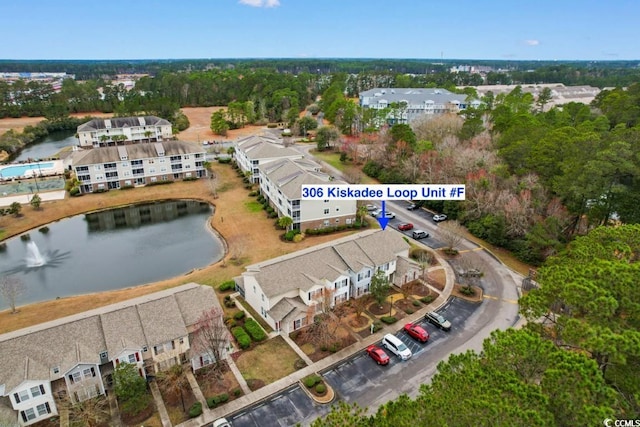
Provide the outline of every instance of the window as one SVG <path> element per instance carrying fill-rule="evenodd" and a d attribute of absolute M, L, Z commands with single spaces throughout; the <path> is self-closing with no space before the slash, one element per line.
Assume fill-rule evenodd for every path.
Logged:
<path fill-rule="evenodd" d="M 184 338 L 180 338 L 179 341 L 180 344 L 183 344 L 184 342 Z"/>
<path fill-rule="evenodd" d="M 38 411 L 38 416 L 42 416 L 47 414 L 50 413 L 50 408 L 49 408 L 47 403 L 43 404 L 41 404 L 36 407 L 37 413 Z"/>
<path fill-rule="evenodd" d="M 82 380 L 82 376 L 80 372 L 74 372 L 71 377 L 72 377 L 72 382 L 74 383 L 79 382 Z"/>
<path fill-rule="evenodd" d="M 40 389 L 41 388 L 37 386 L 35 387 L 30 388 L 31 394 L 34 397 L 40 396 L 42 394 Z"/>
<path fill-rule="evenodd" d="M 145 345 L 142 349 L 143 352 L 147 352 L 148 351 L 148 347 L 146 346 Z"/>
<path fill-rule="evenodd" d="M 262 296 L 262 300 L 264 303 L 265 299 L 264 294 L 260 295 Z"/>
<path fill-rule="evenodd" d="M 19 395 L 19 402 L 27 400 L 30 398 L 29 394 L 27 390 L 23 390 L 18 393 Z"/>
<path fill-rule="evenodd" d="M 153 347 L 155 355 L 158 355 L 163 353 L 164 351 L 164 346 L 162 345 L 158 346 L 155 346 Z"/>
<path fill-rule="evenodd" d="M 325 215 L 329 214 L 330 210 L 328 209 L 324 209 L 324 213 Z"/>
<path fill-rule="evenodd" d="M 137 361 L 136 360 L 135 354 L 129 354 L 128 357 L 128 363 L 133 364 Z"/>
<path fill-rule="evenodd" d="M 59 372 L 59 367 L 54 367 L 53 369 L 53 373 L 56 374 L 60 373 Z"/>
<path fill-rule="evenodd" d="M 37 417 L 36 416 L 35 412 L 32 407 L 22 412 L 22 417 L 25 422 L 32 420 Z"/>

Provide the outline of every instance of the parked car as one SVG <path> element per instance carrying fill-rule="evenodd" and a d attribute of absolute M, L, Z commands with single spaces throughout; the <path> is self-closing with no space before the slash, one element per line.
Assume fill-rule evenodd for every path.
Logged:
<path fill-rule="evenodd" d="M 372 204 L 367 204 L 366 207 L 367 211 L 371 212 L 374 211 L 378 210 L 378 207 Z"/>
<path fill-rule="evenodd" d="M 386 334 L 383 338 L 382 345 L 392 353 L 403 360 L 407 360 L 412 356 L 412 352 L 399 338 L 392 334 Z"/>
<path fill-rule="evenodd" d="M 404 331 L 413 338 L 419 341 L 424 343 L 428 341 L 429 337 L 428 333 L 425 329 L 418 325 L 410 323 L 404 325 Z"/>
<path fill-rule="evenodd" d="M 425 320 L 435 325 L 441 329 L 447 331 L 451 330 L 451 323 L 447 320 L 441 315 L 436 312 L 430 312 L 425 315 Z"/>
<path fill-rule="evenodd" d="M 225 418 L 221 418 L 216 420 L 211 424 L 211 427 L 231 427 L 231 423 Z"/>
<path fill-rule="evenodd" d="M 384 214 L 385 217 L 389 219 L 393 219 L 396 217 L 395 213 L 389 211 L 385 211 Z M 377 213 L 376 217 L 381 218 L 382 216 L 382 212 L 378 210 L 378 215 Z"/>
<path fill-rule="evenodd" d="M 369 211 L 369 214 L 374 217 L 378 217 L 379 216 L 381 212 L 380 210 L 376 208 L 377 209 L 375 209 L 371 211 Z"/>
<path fill-rule="evenodd" d="M 418 207 L 415 203 L 411 203 L 407 206 L 407 210 L 413 210 L 418 209 Z"/>
<path fill-rule="evenodd" d="M 426 231 L 417 229 L 412 232 L 412 237 L 417 240 L 419 239 L 428 238 L 430 235 Z"/>
<path fill-rule="evenodd" d="M 396 228 L 401 231 L 407 231 L 413 229 L 414 225 L 411 223 L 402 223 Z"/>
<path fill-rule="evenodd" d="M 389 356 L 379 347 L 375 345 L 371 345 L 366 348 L 366 351 L 369 355 L 377 364 L 382 365 L 387 365 L 390 360 Z"/>
<path fill-rule="evenodd" d="M 433 216 L 433 220 L 436 222 L 439 222 L 444 221 L 447 219 L 447 215 L 443 214 L 437 214 Z"/>

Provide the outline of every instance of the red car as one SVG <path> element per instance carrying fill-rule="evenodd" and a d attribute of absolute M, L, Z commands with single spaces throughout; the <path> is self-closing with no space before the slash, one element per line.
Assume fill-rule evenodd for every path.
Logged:
<path fill-rule="evenodd" d="M 421 342 L 425 343 L 429 339 L 429 335 L 427 331 L 423 328 L 421 326 L 409 323 L 404 326 L 404 331 L 409 335 L 415 339 Z"/>
<path fill-rule="evenodd" d="M 405 231 L 410 230 L 414 228 L 414 225 L 411 223 L 403 223 L 399 225 L 398 226 L 398 230 L 403 231 Z"/>
<path fill-rule="evenodd" d="M 389 356 L 380 348 L 375 345 L 371 345 L 366 348 L 366 352 L 368 353 L 370 357 L 380 365 L 387 365 L 389 362 Z"/>

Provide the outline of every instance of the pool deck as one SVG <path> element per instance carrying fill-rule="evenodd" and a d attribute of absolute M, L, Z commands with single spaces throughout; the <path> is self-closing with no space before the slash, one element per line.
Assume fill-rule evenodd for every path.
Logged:
<path fill-rule="evenodd" d="M 16 163 L 0 164 L 0 181 L 7 181 L 31 178 L 36 175 L 39 177 L 59 175 L 63 174 L 64 170 L 63 160 L 49 160 L 47 161 L 28 163 Z M 38 163 L 43 164 L 52 164 L 52 167 L 27 169 L 23 176 L 2 176 L 2 170 L 18 166 L 33 165 L 37 165 Z"/>
<path fill-rule="evenodd" d="M 14 195 L 10 196 L 0 197 L 0 207 L 6 207 L 10 206 L 13 202 L 18 202 L 22 204 L 29 204 L 34 194 L 21 194 L 19 195 Z M 42 201 L 60 200 L 64 199 L 66 195 L 66 191 L 62 190 L 53 191 L 45 192 L 38 193 Z"/>

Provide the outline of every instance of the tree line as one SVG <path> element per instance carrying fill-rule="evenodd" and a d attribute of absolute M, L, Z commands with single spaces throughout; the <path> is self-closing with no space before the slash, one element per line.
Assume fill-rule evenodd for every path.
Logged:
<path fill-rule="evenodd" d="M 640 378 L 637 374 L 640 363 L 640 298 L 634 288 L 640 273 L 640 225 L 628 225 L 619 227 L 598 227 L 587 235 L 576 239 L 562 254 L 552 257 L 538 273 L 539 288 L 532 290 L 521 299 L 521 311 L 528 321 L 527 327 L 517 330 L 495 331 L 484 341 L 482 352 L 469 351 L 451 356 L 438 364 L 437 371 L 430 384 L 423 384 L 416 399 L 403 395 L 382 405 L 371 415 L 367 415 L 364 409 L 344 403 L 334 406 L 328 415 L 313 422 L 312 427 L 354 426 L 480 426 L 568 426 L 601 424 L 605 419 L 635 419 L 640 411 Z"/>

